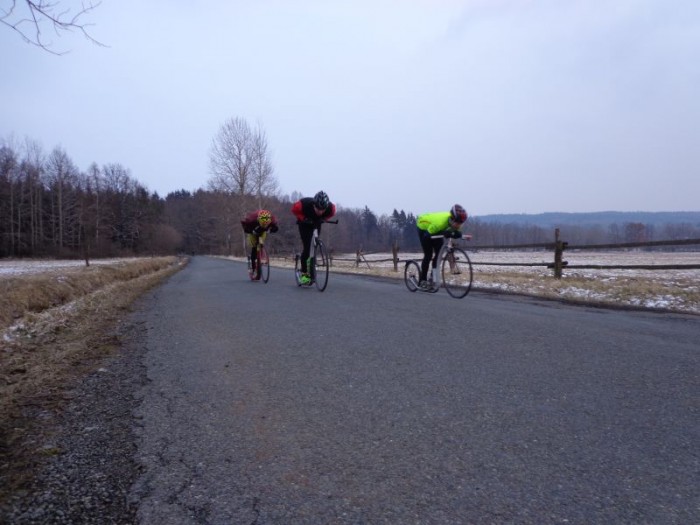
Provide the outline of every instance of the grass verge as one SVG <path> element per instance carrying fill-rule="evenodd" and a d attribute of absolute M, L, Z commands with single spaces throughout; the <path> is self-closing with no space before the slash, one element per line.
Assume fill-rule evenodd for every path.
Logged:
<path fill-rule="evenodd" d="M 0 325 L 2 331 L 0 343 L 0 503 L 26 483 L 41 458 L 56 452 L 45 446 L 46 421 L 51 419 L 51 414 L 63 406 L 72 385 L 97 367 L 103 358 L 112 354 L 120 346 L 115 331 L 117 322 L 139 296 L 182 268 L 186 262 L 175 257 L 136 259 L 113 265 L 87 267 L 33 276 L 7 278 L 0 281 L 2 291 Z"/>

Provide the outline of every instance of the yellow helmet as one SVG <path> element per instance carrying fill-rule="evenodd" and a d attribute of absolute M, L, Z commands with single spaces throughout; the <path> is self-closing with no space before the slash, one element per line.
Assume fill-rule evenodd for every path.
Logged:
<path fill-rule="evenodd" d="M 266 227 L 270 224 L 272 219 L 272 215 L 269 211 L 265 210 L 260 210 L 258 213 L 258 217 L 257 217 L 259 225 L 262 227 Z"/>

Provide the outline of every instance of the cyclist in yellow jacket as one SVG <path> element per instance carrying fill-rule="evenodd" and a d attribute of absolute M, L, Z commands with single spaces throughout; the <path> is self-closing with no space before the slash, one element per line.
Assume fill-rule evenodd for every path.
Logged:
<path fill-rule="evenodd" d="M 432 268 L 436 268 L 437 264 L 437 258 L 444 241 L 443 237 L 434 239 L 430 236 L 437 235 L 444 235 L 445 237 L 462 238 L 461 227 L 467 220 L 467 213 L 461 205 L 455 204 L 449 212 L 441 212 L 427 213 L 419 215 L 416 222 L 419 238 L 424 254 L 421 266 L 421 270 L 419 286 L 422 290 L 430 287 L 427 277 L 432 257 Z"/>

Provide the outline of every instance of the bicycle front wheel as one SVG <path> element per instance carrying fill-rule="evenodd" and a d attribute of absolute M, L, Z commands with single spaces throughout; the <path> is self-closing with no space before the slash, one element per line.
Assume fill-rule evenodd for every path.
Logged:
<path fill-rule="evenodd" d="M 319 240 L 317 247 L 316 245 L 315 255 L 312 261 L 314 267 L 313 272 L 314 279 L 318 290 L 322 292 L 326 289 L 328 283 L 329 275 L 330 262 L 323 242 Z"/>
<path fill-rule="evenodd" d="M 258 260 L 259 274 L 261 279 L 264 283 L 268 283 L 270 272 L 269 259 L 267 251 L 264 246 L 261 246 L 258 253 Z"/>
<path fill-rule="evenodd" d="M 407 262 L 406 261 L 404 272 L 404 280 L 405 284 L 409 291 L 413 292 L 417 291 L 420 280 L 420 269 L 418 263 L 412 260 Z"/>
<path fill-rule="evenodd" d="M 302 284 L 300 279 L 301 275 L 301 259 L 300 254 L 296 253 L 295 256 L 295 260 L 294 273 L 295 279 L 297 286 L 301 286 Z"/>
<path fill-rule="evenodd" d="M 446 253 L 441 263 L 441 275 L 443 284 L 448 293 L 455 298 L 463 298 L 468 294 L 471 288 L 473 279 L 473 273 L 471 261 L 465 252 L 458 248 Z"/>
<path fill-rule="evenodd" d="M 252 267 L 252 263 L 250 255 L 247 258 L 247 268 L 248 274 L 250 279 L 253 280 L 255 276 Z"/>

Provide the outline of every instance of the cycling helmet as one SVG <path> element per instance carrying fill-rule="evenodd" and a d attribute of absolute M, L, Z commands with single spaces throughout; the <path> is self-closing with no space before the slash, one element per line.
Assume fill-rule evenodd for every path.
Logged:
<path fill-rule="evenodd" d="M 261 227 L 265 227 L 269 225 L 271 223 L 272 217 L 271 213 L 267 210 L 259 210 L 257 218 L 258 222 Z"/>
<path fill-rule="evenodd" d="M 455 204 L 450 211 L 450 216 L 452 220 L 461 224 L 465 223 L 467 219 L 467 213 L 463 207 L 459 204 Z"/>
<path fill-rule="evenodd" d="M 330 202 L 327 194 L 323 191 L 319 191 L 314 197 L 314 206 L 320 209 L 324 210 L 328 208 Z"/>

